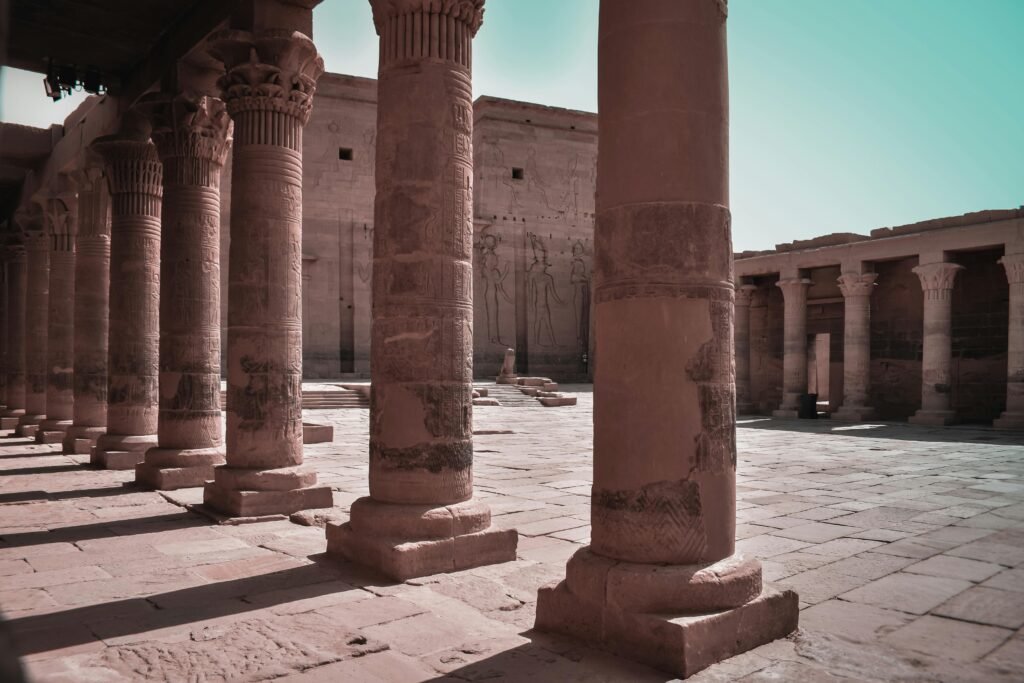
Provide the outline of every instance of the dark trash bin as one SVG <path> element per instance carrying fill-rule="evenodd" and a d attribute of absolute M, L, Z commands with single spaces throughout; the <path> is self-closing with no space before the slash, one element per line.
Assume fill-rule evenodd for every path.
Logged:
<path fill-rule="evenodd" d="M 818 415 L 817 408 L 817 404 L 818 394 L 804 394 L 800 395 L 799 400 L 798 418 L 805 419 L 817 419 Z"/>

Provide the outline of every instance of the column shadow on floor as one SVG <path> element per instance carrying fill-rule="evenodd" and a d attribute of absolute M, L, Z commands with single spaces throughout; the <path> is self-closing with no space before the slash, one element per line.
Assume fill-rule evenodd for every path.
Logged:
<path fill-rule="evenodd" d="M 827 434 L 837 436 L 924 442 L 953 443 L 988 443 L 998 445 L 1024 445 L 1024 432 L 1001 431 L 977 425 L 938 427 L 919 426 L 901 422 L 870 421 L 862 423 L 852 423 L 827 420 L 801 420 L 751 416 L 737 417 L 737 428 L 809 434 Z"/>
<path fill-rule="evenodd" d="M 185 588 L 151 595 L 121 599 L 44 614 L 11 618 L 8 622 L 14 636 L 18 653 L 23 656 L 85 644 L 99 639 L 108 640 L 191 623 L 239 614 L 291 602 L 360 588 L 344 582 L 345 566 L 313 556 L 315 563 L 260 575 Z"/>
<path fill-rule="evenodd" d="M 79 541 L 130 535 L 203 526 L 208 526 L 200 517 L 185 511 L 176 513 L 129 519 L 104 521 L 91 524 L 51 528 L 46 531 L 2 534 L 0 537 L 9 547 L 20 547 L 52 543 L 74 543 Z"/>
<path fill-rule="evenodd" d="M 0 504 L 18 502 L 55 502 L 86 498 L 114 497 L 121 496 L 127 493 L 135 492 L 120 485 L 115 487 L 108 487 L 85 489 L 76 489 L 64 491 L 51 491 L 37 490 L 7 493 L 0 493 Z M 0 470 L 0 476 L 3 476 L 3 470 Z"/>
<path fill-rule="evenodd" d="M 82 466 L 75 464 L 66 464 L 68 465 L 45 466 L 29 467 L 6 469 L 0 469 L 0 478 L 8 476 L 31 475 L 47 474 L 65 472 L 78 471 L 82 471 Z"/>

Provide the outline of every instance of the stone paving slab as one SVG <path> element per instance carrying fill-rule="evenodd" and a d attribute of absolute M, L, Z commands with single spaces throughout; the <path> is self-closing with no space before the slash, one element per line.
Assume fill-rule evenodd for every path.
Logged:
<path fill-rule="evenodd" d="M 532 631 L 538 587 L 563 576 L 566 559 L 589 540 L 592 395 L 586 386 L 567 387 L 579 405 L 561 408 L 475 408 L 477 492 L 491 505 L 496 524 L 521 528 L 518 561 L 395 584 L 360 567 L 325 558 L 324 519 L 346 520 L 351 502 L 366 493 L 368 410 L 317 411 L 317 419 L 335 427 L 334 443 L 307 446 L 307 460 L 334 491 L 336 508 L 298 517 L 236 526 L 218 524 L 184 509 L 198 494 L 190 489 L 166 495 L 125 486 L 132 473 L 91 470 L 82 456 L 61 456 L 54 447 L 0 435 L 0 607 L 35 681 L 223 680 L 352 681 L 664 681 L 664 674 L 565 639 Z M 742 420 L 738 432 L 738 548 L 763 559 L 766 577 L 801 594 L 802 622 L 798 634 L 711 667 L 691 681 L 1024 681 L 1024 435 L 979 428 L 926 428 L 895 424 L 852 425 L 757 418 Z"/>

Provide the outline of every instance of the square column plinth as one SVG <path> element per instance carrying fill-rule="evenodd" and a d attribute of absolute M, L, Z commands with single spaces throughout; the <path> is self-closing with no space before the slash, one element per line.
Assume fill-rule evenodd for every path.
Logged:
<path fill-rule="evenodd" d="M 314 470 L 302 466 L 274 469 L 253 469 L 235 468 L 225 465 L 214 468 L 214 480 L 206 482 L 204 489 L 204 504 L 215 511 L 234 517 L 256 517 L 272 515 L 288 515 L 301 510 L 333 507 L 332 488 L 317 484 L 317 476 Z"/>
<path fill-rule="evenodd" d="M 798 627 L 799 609 L 797 594 L 788 590 L 782 591 L 762 585 L 759 563 L 735 556 L 714 565 L 681 567 L 624 563 L 605 559 L 584 548 L 570 559 L 565 580 L 539 589 L 536 628 L 576 638 L 603 650 L 636 660 L 685 678 L 709 666 L 792 633 Z"/>
<path fill-rule="evenodd" d="M 327 524 L 326 531 L 329 553 L 352 562 L 369 566 L 397 581 L 516 560 L 518 533 L 513 529 L 500 529 L 491 523 L 489 507 L 474 500 L 448 506 L 412 505 L 383 503 L 367 497 L 356 500 L 352 507 L 351 521 L 343 524 Z"/>

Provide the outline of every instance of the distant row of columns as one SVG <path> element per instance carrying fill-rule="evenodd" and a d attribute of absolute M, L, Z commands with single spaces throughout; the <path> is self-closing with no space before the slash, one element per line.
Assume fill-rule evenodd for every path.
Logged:
<path fill-rule="evenodd" d="M 956 275 L 964 266 L 947 261 L 936 261 L 917 266 L 913 270 L 919 277 L 924 295 L 923 321 L 921 409 L 908 419 L 911 423 L 925 425 L 945 425 L 953 423 L 957 417 L 951 405 L 952 369 L 951 301 Z M 870 383 L 870 302 L 877 274 L 853 269 L 839 277 L 839 286 L 844 302 L 843 402 L 840 408 L 832 417 L 839 420 L 858 421 L 872 418 L 874 411 L 869 403 Z M 783 399 L 780 408 L 772 412 L 775 417 L 797 417 L 799 395 L 807 393 L 807 338 L 806 325 L 807 292 L 812 280 L 801 277 L 789 277 L 776 282 L 784 297 Z M 1014 253 L 1001 258 L 1010 286 L 1007 393 L 1007 410 L 993 425 L 1004 428 L 1024 428 L 1024 254 Z M 741 414 L 754 410 L 750 393 L 750 346 L 749 313 L 754 286 L 742 285 L 737 291 L 736 364 L 737 408 Z"/>

